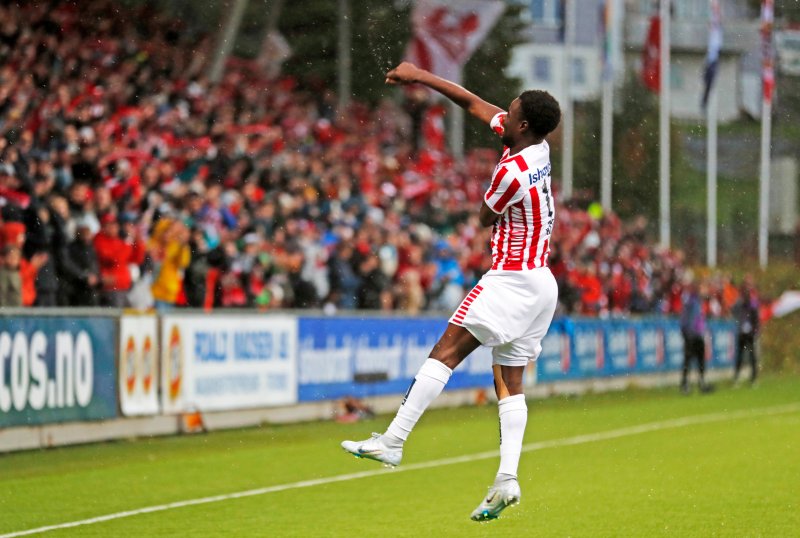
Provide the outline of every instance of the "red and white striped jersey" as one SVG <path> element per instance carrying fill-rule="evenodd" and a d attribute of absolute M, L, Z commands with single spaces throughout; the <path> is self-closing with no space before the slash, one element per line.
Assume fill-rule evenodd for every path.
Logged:
<path fill-rule="evenodd" d="M 493 173 L 491 183 L 484 197 L 485 202 L 499 217 L 494 226 L 491 240 L 492 256 L 492 270 L 527 270 L 546 266 L 555 215 L 554 201 L 551 186 L 551 167 L 548 143 L 544 141 L 539 144 L 529 146 L 514 155 L 510 155 L 509 148 L 505 147 L 502 156 Z M 503 135 L 503 126 L 507 112 L 497 113 L 491 122 L 492 129 L 499 134 Z"/>

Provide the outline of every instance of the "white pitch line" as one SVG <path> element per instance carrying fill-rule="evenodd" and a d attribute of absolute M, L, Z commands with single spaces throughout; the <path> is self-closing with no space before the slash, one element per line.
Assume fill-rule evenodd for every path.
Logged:
<path fill-rule="evenodd" d="M 87 519 L 3 534 L 0 538 L 13 538 L 109 521 L 122 518 L 174 509 L 184 507 L 211 503 L 333 483 L 347 481 L 390 473 L 397 473 L 468 462 L 497 457 L 499 451 L 493 450 L 473 454 L 405 465 L 390 471 L 382 469 L 345 474 L 254 489 L 238 492 L 176 502 L 109 514 Z M 722 421 L 789 413 L 800 410 L 800 402 L 778 406 L 690 416 L 594 433 L 527 444 L 523 446 L 522 451 L 529 452 L 557 447 L 577 445 L 663 430 Z"/>

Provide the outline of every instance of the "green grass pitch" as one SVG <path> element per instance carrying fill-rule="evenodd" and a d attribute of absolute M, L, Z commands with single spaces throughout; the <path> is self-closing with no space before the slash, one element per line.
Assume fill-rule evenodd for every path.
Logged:
<path fill-rule="evenodd" d="M 494 476 L 498 457 L 469 458 L 498 448 L 497 406 L 430 411 L 425 415 L 406 446 L 403 465 L 394 471 L 345 454 L 338 446 L 342 438 L 366 438 L 371 431 L 382 431 L 390 417 L 346 425 L 328 422 L 254 428 L 183 437 L 147 439 L 0 455 L 0 535 L 169 503 L 284 485 L 255 495 L 167 509 L 46 532 L 53 536 L 350 536 L 360 537 L 427 536 L 765 536 L 800 536 L 800 404 L 800 385 L 800 379 L 787 377 L 766 379 L 755 389 L 721 386 L 714 394 L 681 396 L 676 389 L 640 390 L 529 401 L 529 418 L 525 443 L 533 448 L 523 454 L 520 467 L 522 504 L 506 510 L 500 519 L 483 524 L 468 519 Z M 425 467 L 424 463 L 461 456 L 463 461 Z M 344 475 L 340 480 L 297 484 Z M 652 423 L 648 431 L 631 427 Z M 686 425 L 673 421 L 689 417 Z"/>

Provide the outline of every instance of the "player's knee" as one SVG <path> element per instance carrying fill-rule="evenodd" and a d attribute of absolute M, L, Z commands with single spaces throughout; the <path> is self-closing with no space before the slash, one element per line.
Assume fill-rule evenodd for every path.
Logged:
<path fill-rule="evenodd" d="M 463 359 L 460 358 L 454 349 L 435 349 L 431 354 L 431 358 L 439 361 L 452 370 L 456 368 L 460 363 Z"/>
<path fill-rule="evenodd" d="M 451 369 L 455 369 L 463 360 L 465 358 L 461 352 L 457 343 L 441 339 L 434 347 L 431 353 L 430 357 L 441 362 Z"/>
<path fill-rule="evenodd" d="M 507 389 L 510 396 L 513 396 L 521 394 L 524 392 L 523 383 L 519 380 L 504 380 Z"/>

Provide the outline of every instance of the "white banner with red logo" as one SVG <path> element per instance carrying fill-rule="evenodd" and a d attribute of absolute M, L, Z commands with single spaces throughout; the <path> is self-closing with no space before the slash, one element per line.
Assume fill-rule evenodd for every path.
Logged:
<path fill-rule="evenodd" d="M 157 318 L 153 315 L 131 315 L 125 314 L 120 319 L 119 361 L 118 368 L 120 406 L 123 416 L 158 415 L 160 408 L 158 398 L 157 329 Z"/>
<path fill-rule="evenodd" d="M 412 13 L 412 22 L 413 36 L 406 52 L 406 59 L 435 74 L 451 81 L 460 82 L 462 68 L 485 38 L 504 10 L 504 2 L 500 0 L 417 0 Z"/>
<path fill-rule="evenodd" d="M 161 321 L 161 352 L 162 404 L 165 413 L 192 411 L 213 411 L 284 405 L 297 403 L 297 319 L 289 316 L 263 315 L 216 315 L 212 317 L 199 315 L 165 315 Z"/>

